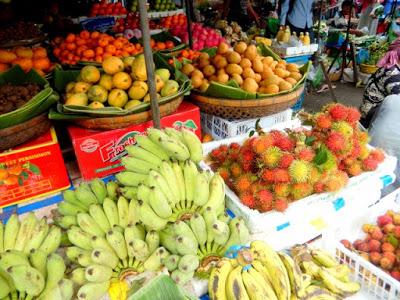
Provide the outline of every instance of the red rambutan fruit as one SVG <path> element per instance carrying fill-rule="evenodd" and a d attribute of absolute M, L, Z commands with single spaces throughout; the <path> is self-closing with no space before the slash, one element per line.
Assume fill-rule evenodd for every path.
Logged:
<path fill-rule="evenodd" d="M 243 170 L 239 163 L 235 162 L 233 162 L 230 167 L 230 172 L 233 177 L 237 177 L 244 172 L 243 171 Z"/>
<path fill-rule="evenodd" d="M 225 182 L 229 181 L 230 176 L 230 172 L 229 172 L 228 168 L 224 167 L 221 167 L 217 169 L 217 171 L 224 180 Z"/>
<path fill-rule="evenodd" d="M 266 169 L 262 169 L 260 173 L 261 178 L 266 182 L 271 183 L 275 182 L 275 177 L 274 170 Z"/>
<path fill-rule="evenodd" d="M 323 130 L 328 129 L 331 127 L 332 123 L 332 118 L 327 114 L 326 114 L 321 113 L 317 115 L 315 119 L 315 123 L 316 127 Z"/>
<path fill-rule="evenodd" d="M 348 114 L 346 120 L 348 122 L 351 124 L 355 125 L 360 119 L 361 117 L 360 111 L 357 108 L 353 107 L 349 107 L 348 110 Z"/>
<path fill-rule="evenodd" d="M 337 132 L 331 132 L 328 136 L 326 141 L 326 145 L 330 150 L 334 152 L 338 152 L 344 150 L 346 145 L 345 146 L 346 141 L 344 137 L 341 133 Z"/>
<path fill-rule="evenodd" d="M 358 161 L 354 161 L 352 164 L 348 165 L 346 169 L 347 173 L 351 176 L 356 176 L 360 175 L 363 171 L 361 163 Z"/>
<path fill-rule="evenodd" d="M 253 167 L 253 162 L 251 161 L 246 161 L 242 162 L 242 167 L 244 172 L 251 172 Z"/>
<path fill-rule="evenodd" d="M 373 158 L 374 157 L 368 156 L 367 158 L 362 161 L 362 164 L 363 170 L 368 171 L 373 171 L 377 169 L 378 165 L 378 161 Z"/>
<path fill-rule="evenodd" d="M 278 169 L 274 169 L 274 182 L 277 183 L 287 183 L 290 181 L 290 177 L 289 173 L 287 169 L 282 169 L 276 168 Z"/>
<path fill-rule="evenodd" d="M 285 169 L 289 168 L 290 164 L 292 163 L 295 158 L 292 153 L 284 153 L 281 158 L 279 165 L 280 168 L 284 168 Z"/>
<path fill-rule="evenodd" d="M 312 185 L 313 184 L 319 181 L 321 177 L 321 172 L 318 168 L 313 166 L 313 168 L 312 166 L 310 172 L 309 181 Z"/>
<path fill-rule="evenodd" d="M 348 123 L 344 121 L 337 121 L 339 122 L 334 122 L 331 127 L 332 130 L 335 131 L 339 132 L 347 139 L 349 139 L 353 137 L 353 135 L 354 131 L 352 126 Z"/>
<path fill-rule="evenodd" d="M 294 160 L 289 167 L 289 173 L 292 180 L 294 182 L 298 183 L 305 182 L 309 179 L 310 175 L 310 171 L 311 167 L 309 162 L 304 161 L 300 160 Z"/>
<path fill-rule="evenodd" d="M 312 194 L 313 192 L 313 187 L 311 184 L 307 183 L 296 183 L 292 185 L 291 190 L 291 195 L 292 195 L 294 200 L 298 200 L 306 197 Z"/>
<path fill-rule="evenodd" d="M 336 121 L 342 120 L 346 120 L 348 115 L 348 108 L 345 106 L 341 104 L 336 103 L 336 104 L 331 105 L 328 110 L 331 117 Z"/>
<path fill-rule="evenodd" d="M 231 143 L 229 147 L 230 149 L 239 150 L 241 148 L 240 144 L 236 143 L 232 143 L 232 145 Z"/>
<path fill-rule="evenodd" d="M 298 159 L 310 162 L 314 159 L 315 155 L 315 151 L 311 148 L 310 147 L 306 147 L 298 150 L 297 153 L 297 157 Z"/>
<path fill-rule="evenodd" d="M 357 134 L 359 142 L 362 144 L 367 144 L 370 140 L 369 136 L 367 131 L 361 131 L 359 130 Z"/>
<path fill-rule="evenodd" d="M 256 140 L 256 137 L 252 137 L 248 139 L 243 143 L 242 148 L 250 148 L 250 150 L 253 146 L 253 144 Z"/>
<path fill-rule="evenodd" d="M 291 151 L 293 150 L 295 146 L 295 143 L 289 136 L 283 135 L 282 134 L 281 138 L 276 140 L 275 142 L 275 146 L 276 146 L 282 150 L 285 151 Z"/>
<path fill-rule="evenodd" d="M 287 199 L 283 198 L 277 198 L 274 203 L 274 207 L 276 211 L 282 212 L 286 210 L 288 206 L 288 202 Z"/>
<path fill-rule="evenodd" d="M 288 184 L 283 183 L 279 184 L 274 185 L 274 192 L 277 197 L 286 197 L 290 194 L 291 188 L 292 187 Z"/>
<path fill-rule="evenodd" d="M 267 167 L 272 168 L 276 167 L 279 163 L 282 156 L 282 154 L 281 150 L 277 147 L 274 146 L 267 149 L 262 155 L 262 161 Z"/>
<path fill-rule="evenodd" d="M 332 176 L 325 182 L 324 189 L 327 192 L 334 192 L 338 191 L 343 188 L 344 184 L 343 186 L 341 179 L 334 176 Z"/>
<path fill-rule="evenodd" d="M 266 212 L 272 210 L 273 206 L 273 194 L 268 190 L 264 189 L 259 191 L 258 192 L 256 196 L 257 202 L 257 208 L 258 208 L 260 212 Z"/>
<path fill-rule="evenodd" d="M 268 148 L 273 146 L 274 144 L 274 140 L 272 136 L 268 134 L 264 135 L 263 135 L 257 138 L 253 144 L 253 151 L 258 154 L 261 154 L 265 152 Z"/>
<path fill-rule="evenodd" d="M 383 162 L 385 158 L 385 155 L 382 149 L 380 149 L 376 148 L 378 149 L 374 149 L 370 152 L 369 156 L 373 159 L 377 161 L 379 163 Z"/>
<path fill-rule="evenodd" d="M 240 154 L 239 150 L 230 148 L 227 155 L 227 159 L 231 161 L 237 161 L 239 159 L 240 155 Z"/>
<path fill-rule="evenodd" d="M 318 182 L 314 184 L 314 189 L 315 193 L 322 193 L 326 190 L 324 190 L 324 184 L 322 182 Z"/>
<path fill-rule="evenodd" d="M 251 185 L 253 182 L 253 175 L 248 173 L 246 173 L 239 176 L 239 177 L 235 179 L 235 186 L 236 190 L 240 193 L 244 193 L 248 191 L 250 189 Z"/>
<path fill-rule="evenodd" d="M 257 180 L 258 181 L 253 182 L 251 186 L 250 187 L 250 191 L 254 194 L 255 194 L 260 190 L 265 189 L 265 183 L 264 185 L 261 181 Z"/>
<path fill-rule="evenodd" d="M 241 203 L 246 206 L 250 208 L 254 208 L 256 204 L 255 199 L 253 195 L 254 194 L 248 193 L 243 193 L 242 195 L 241 193 L 240 199 Z"/>

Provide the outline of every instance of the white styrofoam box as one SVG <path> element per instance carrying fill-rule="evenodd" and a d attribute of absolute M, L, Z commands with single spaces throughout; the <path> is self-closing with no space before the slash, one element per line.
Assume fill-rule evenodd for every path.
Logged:
<path fill-rule="evenodd" d="M 294 56 L 299 55 L 312 54 L 318 50 L 318 44 L 314 44 L 298 46 L 293 46 L 277 45 L 276 44 L 272 46 L 272 48 L 275 52 L 284 57 Z"/>
<path fill-rule="evenodd" d="M 397 190 L 383 198 L 379 202 L 362 213 L 354 212 L 352 218 L 344 219 L 342 226 L 324 233 L 322 241 L 323 246 L 335 256 L 337 260 L 348 265 L 356 274 L 362 286 L 363 291 L 368 294 L 368 299 L 380 299 L 391 300 L 400 299 L 400 282 L 396 280 L 380 269 L 364 259 L 356 253 L 345 248 L 340 242 L 343 238 L 352 242 L 359 238 L 365 237 L 365 233 L 362 230 L 362 225 L 367 223 L 370 224 L 376 224 L 376 220 L 378 216 L 383 214 L 388 210 L 400 211 L 400 189 Z"/>
<path fill-rule="evenodd" d="M 306 236 L 302 227 L 305 223 L 310 223 L 314 227 L 318 227 L 318 222 L 325 223 L 330 226 L 340 226 L 342 217 L 350 216 L 354 210 L 361 211 L 366 209 L 373 204 L 379 199 L 381 189 L 387 185 L 393 182 L 395 177 L 394 172 L 397 163 L 397 159 L 391 156 L 387 156 L 384 162 L 379 165 L 378 169 L 373 172 L 366 172 L 350 179 L 348 185 L 343 189 L 334 193 L 329 193 L 315 194 L 297 201 L 291 203 L 285 212 L 280 212 L 274 211 L 263 213 L 251 209 L 246 206 L 242 205 L 238 197 L 232 190 L 227 187 L 226 190 L 227 206 L 235 215 L 243 217 L 246 221 L 251 233 L 256 234 L 275 234 L 280 232 L 282 237 L 286 238 L 289 245 L 291 242 L 286 233 L 293 230 L 298 233 L 291 235 L 295 238 L 303 238 L 302 242 L 306 242 Z M 237 137 L 208 143 L 203 146 L 204 153 L 207 154 L 214 149 L 223 144 L 230 144 L 234 142 L 241 144 L 248 136 L 243 135 Z M 203 161 L 201 165 L 205 169 L 210 169 Z M 325 229 L 323 225 L 319 231 L 319 235 Z M 282 129 L 286 127 L 282 124 L 275 127 L 282 127 L 277 129 Z M 295 128 L 299 126 L 299 123 L 290 127 Z"/>
<path fill-rule="evenodd" d="M 252 119 L 240 120 L 230 120 L 215 116 L 203 113 L 201 113 L 201 123 L 203 131 L 211 135 L 214 139 L 218 140 L 230 137 L 234 137 L 240 135 L 245 134 L 252 130 L 254 130 L 257 118 Z M 287 110 L 271 115 L 259 118 L 260 121 L 259 124 L 262 128 L 267 128 L 279 123 L 284 123 L 290 121 L 292 116 L 292 109 L 287 109 Z"/>

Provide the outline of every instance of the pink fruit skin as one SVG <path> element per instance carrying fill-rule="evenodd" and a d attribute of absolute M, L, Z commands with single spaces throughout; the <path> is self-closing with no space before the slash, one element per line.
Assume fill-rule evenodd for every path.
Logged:
<path fill-rule="evenodd" d="M 392 233 L 395 227 L 395 225 L 394 225 L 390 223 L 391 224 L 387 224 L 383 226 L 383 231 L 386 233 Z"/>
<path fill-rule="evenodd" d="M 387 215 L 383 215 L 378 217 L 377 222 L 380 227 L 385 226 L 387 224 L 393 223 L 393 219 L 389 216 Z"/>
<path fill-rule="evenodd" d="M 378 240 L 374 240 L 374 239 L 369 241 L 369 247 L 371 252 L 380 252 L 381 248 L 381 244 Z"/>
<path fill-rule="evenodd" d="M 371 233 L 371 237 L 376 240 L 381 240 L 383 238 L 383 234 L 381 230 L 379 228 L 375 228 Z"/>

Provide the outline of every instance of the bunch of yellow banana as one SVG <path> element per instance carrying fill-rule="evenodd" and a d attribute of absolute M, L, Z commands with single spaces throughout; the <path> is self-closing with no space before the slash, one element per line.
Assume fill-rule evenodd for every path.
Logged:
<path fill-rule="evenodd" d="M 317 281 L 321 283 L 317 286 L 311 285 L 307 288 L 302 296 L 309 297 L 315 295 L 316 300 L 318 295 L 324 294 L 324 299 L 342 299 L 358 292 L 361 287 L 359 283 L 350 280 L 350 276 L 351 272 L 350 268 L 346 265 L 338 263 L 332 255 L 321 249 L 311 249 L 303 245 L 292 247 L 291 252 L 295 263 L 308 278 L 313 281 Z"/>
<path fill-rule="evenodd" d="M 193 277 L 195 270 L 198 276 L 208 275 L 214 261 L 220 259 L 231 246 L 246 243 L 249 236 L 249 232 L 244 222 L 241 218 L 235 218 L 231 219 L 226 215 L 222 215 L 218 218 L 212 210 L 208 210 L 202 214 L 194 213 L 188 221 L 178 221 L 167 226 L 164 230 L 160 231 L 160 240 L 162 245 L 173 254 L 164 264 L 172 274 L 173 279 L 179 283 L 184 283 Z M 188 267 L 179 268 L 177 273 L 182 276 L 173 276 L 176 268 L 175 261 Z M 182 263 L 187 255 L 193 258 L 190 263 Z M 189 269 L 189 273 L 184 271 Z"/>
<path fill-rule="evenodd" d="M 208 287 L 210 299 L 227 300 L 234 299 L 247 300 L 262 300 L 266 299 L 273 300 L 318 299 L 341 299 L 360 290 L 360 284 L 348 281 L 349 269 L 345 266 L 341 266 L 331 257 L 321 250 L 313 250 L 309 253 L 302 250 L 293 252 L 293 257 L 283 252 L 276 252 L 268 245 L 261 241 L 252 241 L 249 249 L 245 248 L 238 251 L 236 259 L 223 258 L 211 272 Z M 315 265 L 312 271 L 310 267 L 304 268 L 304 258 L 306 262 L 311 262 Z M 322 285 L 315 285 L 316 280 L 323 283 Z"/>
<path fill-rule="evenodd" d="M 52 225 L 48 225 L 46 217 L 39 220 L 33 213 L 28 213 L 21 222 L 16 215 L 12 215 L 4 226 L 0 221 L 0 299 L 42 299 L 40 300 L 54 299 L 67 300 L 72 299 L 73 293 L 73 282 L 64 278 L 64 274 L 66 267 L 61 256 L 54 253 L 58 248 L 61 240 L 61 231 L 59 227 Z"/>

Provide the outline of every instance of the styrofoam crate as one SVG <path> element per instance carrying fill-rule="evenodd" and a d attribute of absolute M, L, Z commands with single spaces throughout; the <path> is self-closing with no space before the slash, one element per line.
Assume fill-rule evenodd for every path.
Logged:
<path fill-rule="evenodd" d="M 361 211 L 365 210 L 379 199 L 381 189 L 394 181 L 395 177 L 394 172 L 397 163 L 397 159 L 391 156 L 387 156 L 384 162 L 379 165 L 378 169 L 373 172 L 366 172 L 350 179 L 348 185 L 343 189 L 335 193 L 329 193 L 315 194 L 297 201 L 291 203 L 285 212 L 280 212 L 274 211 L 263 213 L 253 210 L 242 204 L 236 194 L 227 187 L 226 189 L 227 207 L 236 215 L 244 218 L 252 234 L 261 235 L 280 235 L 288 245 L 300 242 L 299 237 L 304 243 L 309 238 L 313 238 L 325 231 L 329 227 L 340 226 L 342 218 L 351 217 L 354 211 Z M 203 149 L 205 154 L 209 153 L 213 149 L 223 144 L 229 144 L 234 142 L 241 143 L 248 137 L 243 135 L 238 137 L 228 139 L 204 144 Z M 286 127 L 282 124 L 270 129 L 283 129 Z M 210 169 L 203 161 L 201 165 L 203 169 Z M 318 222 L 327 225 L 318 227 Z M 296 125 L 292 125 L 292 129 L 298 127 L 299 123 Z M 306 222 L 309 228 L 308 231 L 304 225 Z"/>
<path fill-rule="evenodd" d="M 397 190 L 383 198 L 376 204 L 370 207 L 368 210 L 361 214 L 356 211 L 351 219 L 344 220 L 341 227 L 331 231 L 326 232 L 323 236 L 322 243 L 324 247 L 334 255 L 338 261 L 349 265 L 352 270 L 357 274 L 358 281 L 361 283 L 363 291 L 368 294 L 368 299 L 391 300 L 400 299 L 400 282 L 396 280 L 386 273 L 354 252 L 347 249 L 340 242 L 341 239 L 346 239 L 352 242 L 357 239 L 365 236 L 362 230 L 362 225 L 368 223 L 375 224 L 378 216 L 383 214 L 388 210 L 400 211 L 400 189 Z"/>
<path fill-rule="evenodd" d="M 318 44 L 310 44 L 312 45 L 292 46 L 274 45 L 273 44 L 272 49 L 282 57 L 296 56 L 299 55 L 308 54 L 312 54 L 318 50 Z"/>
<path fill-rule="evenodd" d="M 209 134 L 216 140 L 232 137 L 248 133 L 252 130 L 254 130 L 257 118 L 253 119 L 241 120 L 230 120 L 207 114 L 201 112 L 201 124 L 203 131 Z M 258 119 L 260 120 L 259 125 L 263 128 L 267 128 L 280 123 L 284 123 L 290 121 L 292 116 L 292 112 L 291 108 L 286 110 L 269 116 L 262 117 Z"/>

